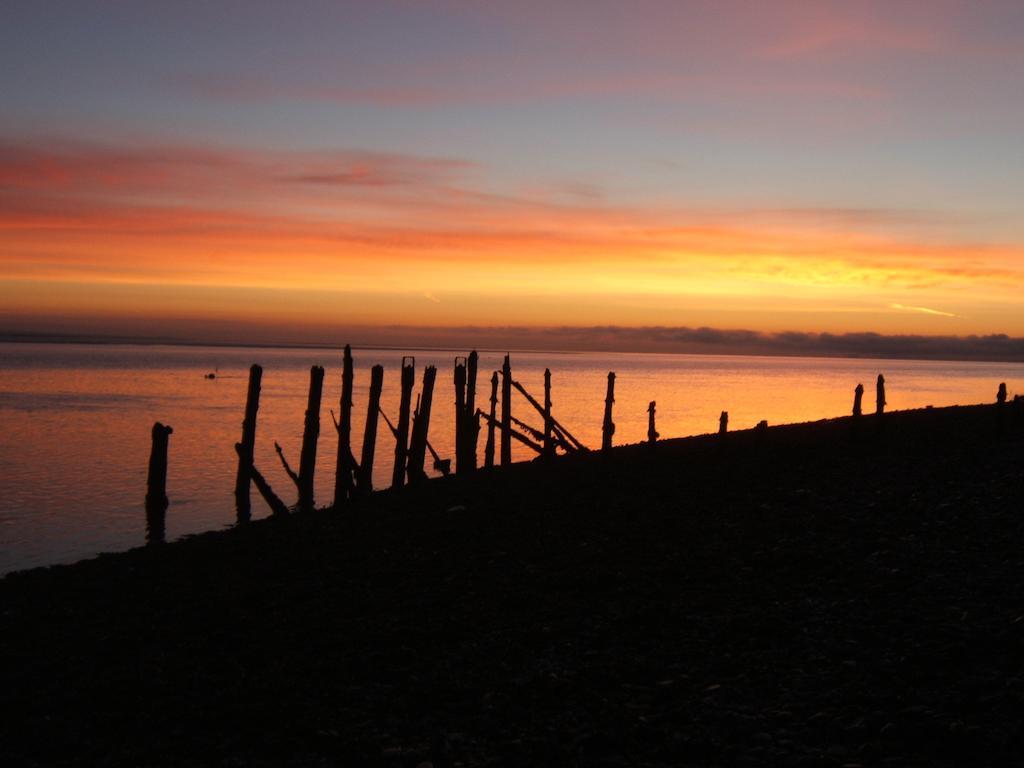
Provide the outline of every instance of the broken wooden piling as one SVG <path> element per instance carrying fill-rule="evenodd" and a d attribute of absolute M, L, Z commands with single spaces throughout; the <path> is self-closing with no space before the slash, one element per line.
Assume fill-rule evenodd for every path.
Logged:
<path fill-rule="evenodd" d="M 719 425 L 718 434 L 721 436 L 726 436 L 728 429 L 729 415 L 727 411 L 722 411 L 720 415 L 719 421 Z"/>
<path fill-rule="evenodd" d="M 278 516 L 288 514 L 288 508 L 275 492 L 255 466 L 250 466 L 250 477 L 253 484 L 269 506 L 273 515 Z M 235 443 L 235 452 L 241 456 L 243 449 L 242 443 Z"/>
<path fill-rule="evenodd" d="M 424 469 L 428 438 L 428 434 L 432 403 L 432 397 L 436 374 L 436 367 L 432 366 L 425 366 L 422 387 L 413 423 L 408 459 L 408 479 L 410 484 L 418 483 L 427 478 Z"/>
<path fill-rule="evenodd" d="M 551 459 L 554 455 L 555 449 L 553 439 L 553 427 L 551 411 L 552 406 L 551 395 L 551 374 L 550 369 L 545 368 L 544 375 L 544 392 L 543 421 L 543 454 L 546 459 Z"/>
<path fill-rule="evenodd" d="M 151 544 L 163 543 L 164 539 L 166 509 L 169 503 L 166 491 L 166 482 L 168 463 L 168 452 L 169 436 L 174 430 L 157 421 L 152 427 L 151 436 L 152 440 L 147 477 L 147 490 L 145 501 L 147 524 L 147 542 Z"/>
<path fill-rule="evenodd" d="M 510 357 L 506 353 L 502 368 L 502 408 L 501 427 L 500 458 L 502 465 L 507 465 L 511 463 L 511 385 L 512 377 L 511 372 Z"/>
<path fill-rule="evenodd" d="M 352 499 L 354 494 L 356 465 L 351 450 L 351 422 L 353 402 L 353 391 L 354 367 L 350 345 L 345 345 L 343 356 L 342 388 L 339 406 L 339 415 L 337 423 L 338 445 L 333 506 L 335 510 L 341 509 L 345 502 Z"/>
<path fill-rule="evenodd" d="M 602 428 L 602 451 L 606 452 L 610 451 L 612 444 L 612 440 L 615 430 L 615 425 L 612 419 L 612 408 L 614 401 L 614 394 L 615 372 L 609 372 L 608 377 L 604 416 Z"/>
<path fill-rule="evenodd" d="M 462 473 L 464 469 L 463 465 L 465 452 L 464 442 L 467 436 L 466 425 L 466 393 L 467 365 L 465 357 L 455 357 L 454 362 L 455 412 L 455 445 L 456 473 Z"/>
<path fill-rule="evenodd" d="M 552 414 L 550 418 L 552 426 L 553 438 L 567 452 L 572 452 L 577 450 L 585 452 L 589 450 L 566 429 Z M 544 408 L 517 380 L 513 379 L 512 385 L 543 418 L 545 415 Z"/>
<path fill-rule="evenodd" d="M 881 415 L 884 413 L 886 403 L 885 380 L 882 374 L 880 373 L 877 378 L 876 385 L 876 414 Z"/>
<path fill-rule="evenodd" d="M 476 411 L 475 399 L 479 357 L 478 353 L 473 349 L 467 359 L 467 375 L 466 394 L 464 411 L 465 415 L 464 425 L 465 431 L 463 442 L 464 456 L 458 457 L 458 471 L 462 473 L 472 472 L 476 469 L 477 459 L 477 443 L 480 427 L 480 421 Z"/>
<path fill-rule="evenodd" d="M 660 436 L 656 429 L 655 417 L 656 411 L 656 401 L 650 401 L 648 408 L 648 441 L 652 443 L 656 442 L 659 436 Z"/>
<path fill-rule="evenodd" d="M 372 479 L 378 419 L 383 382 L 384 368 L 380 365 L 375 365 L 371 370 L 371 377 L 367 415 L 362 446 L 361 460 L 356 470 L 356 496 L 365 496 L 372 492 Z"/>
<path fill-rule="evenodd" d="M 398 425 L 395 429 L 396 447 L 392 478 L 392 487 L 402 487 L 404 483 L 408 450 L 408 437 L 409 431 L 411 398 L 415 374 L 415 357 L 406 356 L 402 358 L 401 381 L 401 395 Z"/>
<path fill-rule="evenodd" d="M 297 482 L 299 495 L 298 502 L 299 510 L 311 511 L 315 508 L 314 491 L 314 482 L 317 446 L 320 430 L 320 411 L 324 371 L 323 366 L 312 366 L 310 372 L 310 383 Z"/>
<path fill-rule="evenodd" d="M 245 523 L 251 519 L 250 483 L 252 475 L 257 417 L 261 389 L 262 367 L 254 363 L 250 369 L 244 417 L 242 424 L 242 436 L 238 453 L 238 465 L 235 490 L 237 523 Z"/>
<path fill-rule="evenodd" d="M 485 467 L 494 467 L 495 441 L 495 431 L 497 400 L 498 380 L 498 372 L 494 371 L 491 379 L 490 412 L 486 419 L 488 426 L 487 440 L 485 446 Z"/>
<path fill-rule="evenodd" d="M 862 400 L 864 392 L 864 386 L 859 382 L 854 391 L 854 401 L 852 413 L 853 417 L 860 417 L 862 414 Z"/>

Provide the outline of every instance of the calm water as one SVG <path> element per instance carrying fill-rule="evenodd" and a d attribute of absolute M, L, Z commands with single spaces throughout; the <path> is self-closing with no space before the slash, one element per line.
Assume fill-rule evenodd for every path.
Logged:
<path fill-rule="evenodd" d="M 144 542 L 145 523 L 142 505 L 152 423 L 158 420 L 171 425 L 167 539 L 230 525 L 234 520 L 233 480 L 237 462 L 233 447 L 240 435 L 249 366 L 256 361 L 265 367 L 257 433 L 256 463 L 288 504 L 296 496 L 274 453 L 273 440 L 280 441 L 289 460 L 297 466 L 310 365 L 326 367 L 316 497 L 321 503 L 331 500 L 337 440 L 327 411 L 338 406 L 341 382 L 341 352 L 320 350 L 108 345 L 0 344 L 0 572 L 40 565 L 72 561 L 101 552 L 128 549 Z M 881 371 L 887 378 L 889 409 L 991 402 L 999 382 L 1006 381 L 1011 393 L 1024 391 L 1024 364 L 1001 364 L 596 353 L 588 354 L 519 353 L 512 357 L 514 377 L 540 399 L 545 366 L 553 371 L 553 412 L 586 445 L 599 446 L 607 372 L 616 371 L 616 444 L 646 440 L 648 401 L 657 400 L 657 427 L 663 438 L 714 432 L 721 409 L 730 411 L 730 428 L 743 429 L 765 419 L 774 424 L 812 420 L 848 414 L 856 382 L 866 384 L 865 408 L 873 408 L 875 376 Z M 417 392 L 424 365 L 439 366 L 429 438 L 442 457 L 453 456 L 454 391 L 451 372 L 455 352 L 417 352 Z M 383 407 L 393 420 L 397 418 L 400 351 L 357 349 L 353 447 L 358 457 L 372 364 L 385 366 Z M 379 424 L 375 487 L 388 485 L 395 445 L 382 420 Z M 486 408 L 491 371 L 501 366 L 499 353 L 481 354 L 477 404 Z M 514 393 L 513 412 L 536 427 L 541 425 L 528 404 Z M 254 518 L 267 515 L 264 503 L 253 490 Z M 514 444 L 515 460 L 531 458 L 528 450 Z M 216 380 L 204 380 L 205 373 L 217 370 Z M 483 431 L 478 453 L 483 458 Z"/>

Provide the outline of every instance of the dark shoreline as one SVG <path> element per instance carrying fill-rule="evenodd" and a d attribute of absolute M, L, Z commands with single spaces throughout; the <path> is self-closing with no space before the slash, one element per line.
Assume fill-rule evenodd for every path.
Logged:
<path fill-rule="evenodd" d="M 7 714 L 0 722 L 5 765 L 421 765 L 882 765 L 1004 765 L 1024 762 L 1024 420 L 1007 403 L 1000 437 L 995 405 L 933 409 L 869 417 L 822 422 L 616 448 L 609 457 L 594 455 L 428 482 L 422 489 L 382 493 L 342 514 L 297 515 L 79 563 L 7 574 L 0 582 L 0 700 Z"/>

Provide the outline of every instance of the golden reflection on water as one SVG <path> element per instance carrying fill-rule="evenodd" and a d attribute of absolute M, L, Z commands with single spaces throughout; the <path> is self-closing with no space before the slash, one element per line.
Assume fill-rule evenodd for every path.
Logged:
<path fill-rule="evenodd" d="M 298 464 L 309 371 L 314 363 L 326 367 L 316 490 L 320 504 L 331 500 L 337 440 L 328 410 L 338 411 L 341 382 L 341 350 L 258 349 L 148 346 L 0 344 L 0 572 L 40 564 L 70 561 L 102 551 L 125 549 L 143 544 L 145 477 L 152 423 L 157 420 L 172 425 L 168 485 L 167 539 L 229 525 L 234 521 L 233 480 L 237 461 L 233 448 L 240 435 L 249 366 L 256 361 L 265 367 L 257 430 L 256 464 L 289 505 L 296 496 L 274 453 L 273 442 L 279 441 L 293 466 Z M 865 383 L 865 410 L 873 410 L 874 379 L 879 372 L 886 374 L 889 410 L 993 401 L 999 382 L 1006 381 L 1011 396 L 1024 390 L 1024 365 L 1012 364 L 592 353 L 583 354 L 513 353 L 513 376 L 541 400 L 544 367 L 552 369 L 554 415 L 586 445 L 599 448 L 607 372 L 616 371 L 615 443 L 646 440 L 648 401 L 657 401 L 657 428 L 663 439 L 716 431 L 721 410 L 730 412 L 730 429 L 750 428 L 764 418 L 771 424 L 801 422 L 849 414 L 856 383 Z M 392 420 L 397 420 L 401 350 L 355 350 L 353 452 L 359 457 L 371 365 L 385 366 L 382 406 Z M 454 429 L 453 359 L 461 351 L 416 353 L 418 392 L 425 364 L 438 366 L 429 439 L 442 457 L 453 457 Z M 394 442 L 382 419 L 378 427 L 375 488 L 389 484 Z M 502 353 L 481 352 L 477 406 L 487 408 L 491 372 L 500 368 Z M 524 399 L 513 394 L 513 413 L 539 428 L 542 423 Z M 253 517 L 266 516 L 265 504 L 253 491 Z M 513 443 L 514 460 L 533 458 L 529 450 Z M 477 450 L 483 462 L 484 427 Z"/>

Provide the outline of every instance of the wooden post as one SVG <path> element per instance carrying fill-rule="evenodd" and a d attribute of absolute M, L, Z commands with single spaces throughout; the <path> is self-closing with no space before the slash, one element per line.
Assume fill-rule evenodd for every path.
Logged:
<path fill-rule="evenodd" d="M 174 430 L 157 421 L 152 428 L 152 442 L 147 475 L 147 491 L 145 503 L 147 522 L 147 543 L 158 544 L 164 542 L 165 516 L 169 501 L 166 492 L 166 480 L 168 461 L 168 450 L 169 436 Z"/>
<path fill-rule="evenodd" d="M 235 490 L 236 506 L 236 518 L 238 523 L 245 523 L 251 519 L 250 485 L 254 460 L 254 451 L 257 417 L 261 387 L 262 367 L 254 363 L 250 369 L 244 418 L 242 424 L 242 435 L 238 457 L 238 465 Z"/>
<path fill-rule="evenodd" d="M 882 374 L 879 374 L 877 378 L 876 387 L 876 414 L 880 415 L 884 413 L 886 404 L 885 380 Z"/>
<path fill-rule="evenodd" d="M 506 353 L 502 369 L 502 406 L 500 456 L 501 464 L 506 465 L 511 464 L 511 374 L 510 357 Z"/>
<path fill-rule="evenodd" d="M 489 418 L 487 419 L 488 427 L 487 439 L 485 446 L 485 467 L 494 467 L 496 410 L 497 406 L 498 372 L 496 371 L 492 373 L 491 385 L 490 408 Z"/>
<path fill-rule="evenodd" d="M 469 472 L 475 471 L 477 463 L 477 443 L 480 426 L 479 416 L 476 411 L 475 398 L 479 355 L 474 349 L 467 358 L 467 381 L 465 411 L 466 416 L 465 425 L 466 433 L 463 443 L 465 451 L 465 470 Z M 460 458 L 459 471 L 463 471 L 462 462 Z"/>
<path fill-rule="evenodd" d="M 728 428 L 729 415 L 727 411 L 722 411 L 720 415 L 719 424 L 719 428 L 718 433 L 721 437 L 727 434 Z"/>
<path fill-rule="evenodd" d="M 375 365 L 371 370 L 371 378 L 368 407 L 362 447 L 361 460 L 357 469 L 356 486 L 356 495 L 361 496 L 368 495 L 372 490 L 372 480 L 376 438 L 384 371 L 383 366 Z"/>
<path fill-rule="evenodd" d="M 311 511 L 315 508 L 314 493 L 314 481 L 317 445 L 320 429 L 320 410 L 324 370 L 322 366 L 312 366 L 310 372 L 310 383 L 297 483 L 299 495 L 298 506 L 301 511 Z"/>
<path fill-rule="evenodd" d="M 552 405 L 551 396 L 551 374 L 550 369 L 546 368 L 544 372 L 544 413 L 543 411 L 544 430 L 543 441 L 544 457 L 549 459 L 554 456 L 553 428 L 551 412 Z"/>
<path fill-rule="evenodd" d="M 999 384 L 997 392 L 997 404 L 1002 405 L 1006 404 L 1007 398 L 1007 387 L 1004 381 Z"/>
<path fill-rule="evenodd" d="M 852 415 L 859 418 L 862 414 L 862 400 L 864 392 L 864 386 L 859 382 L 855 389 L 855 393 Z"/>
<path fill-rule="evenodd" d="M 611 450 L 612 444 L 612 437 L 615 431 L 615 425 L 612 419 L 612 408 L 614 401 L 614 394 L 615 372 L 609 372 L 608 377 L 604 416 L 602 430 L 602 451 L 606 452 Z"/>
<path fill-rule="evenodd" d="M 432 396 L 436 375 L 436 367 L 427 365 L 424 370 L 422 390 L 417 407 L 412 432 L 408 462 L 408 479 L 410 484 L 415 484 L 427 479 L 424 469 L 432 402 Z"/>
<path fill-rule="evenodd" d="M 655 423 L 656 401 L 650 401 L 648 409 L 648 439 L 650 443 L 655 443 L 659 436 L 659 434 L 656 430 Z"/>
<path fill-rule="evenodd" d="M 353 402 L 354 368 L 350 345 L 346 345 L 344 349 L 341 399 L 339 405 L 339 415 L 337 428 L 338 436 L 338 445 L 333 508 L 338 511 L 354 494 L 354 473 L 356 469 L 351 449 L 351 421 Z"/>
<path fill-rule="evenodd" d="M 392 487 L 403 487 L 406 467 L 411 398 L 415 374 L 415 358 L 410 356 L 402 357 L 401 382 L 401 398 L 398 424 L 396 428 L 396 439 L 395 458 L 392 476 Z"/>
<path fill-rule="evenodd" d="M 456 357 L 454 361 L 455 411 L 455 446 L 456 474 L 465 472 L 465 443 L 467 435 L 467 427 L 468 415 L 466 411 L 466 386 L 467 370 L 466 359 L 462 357 Z"/>

